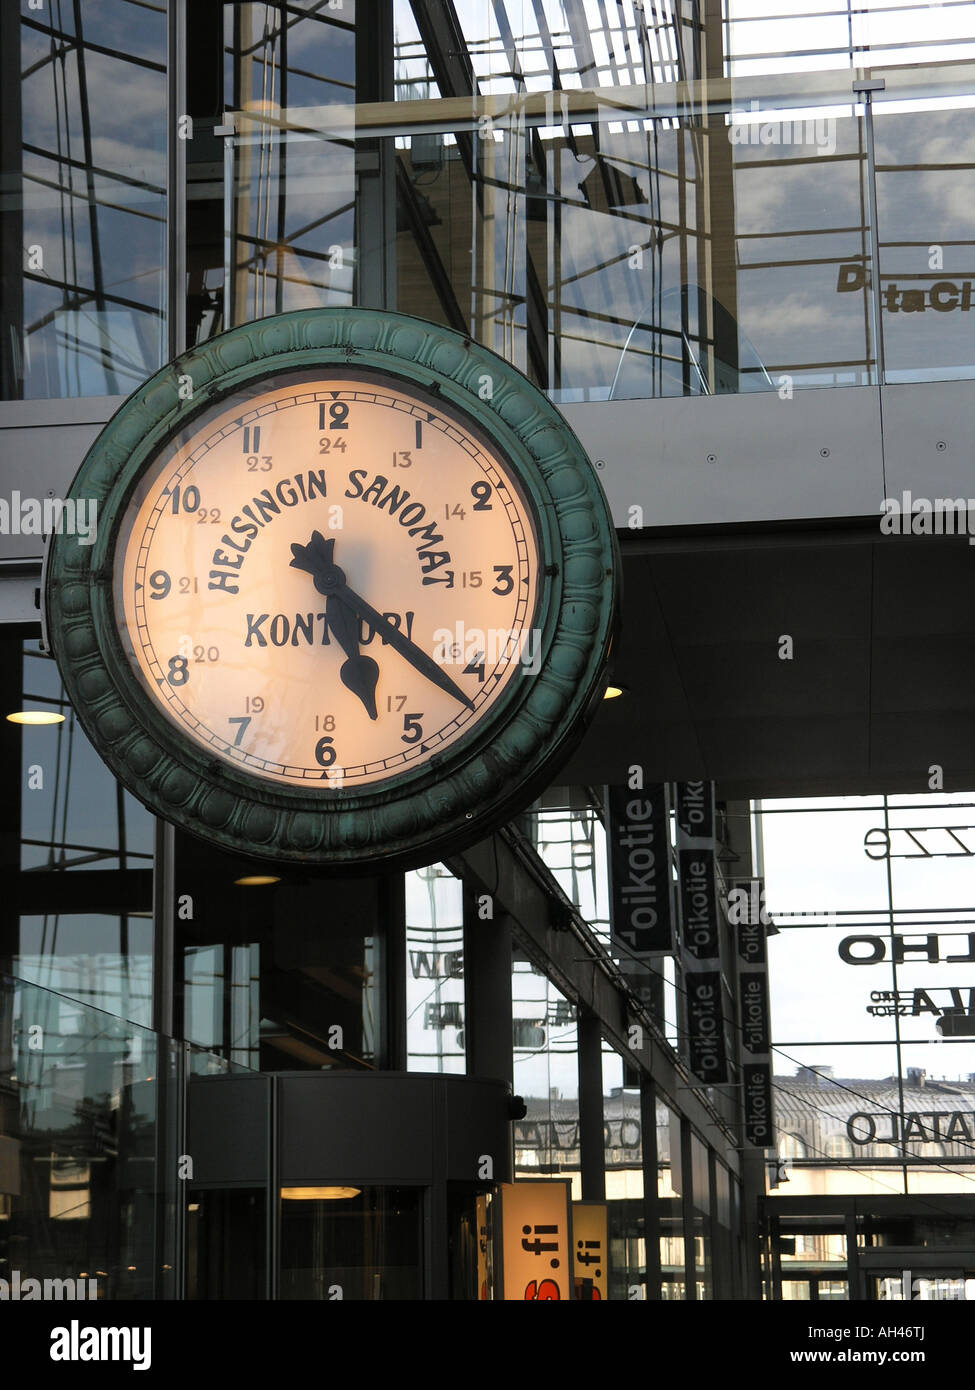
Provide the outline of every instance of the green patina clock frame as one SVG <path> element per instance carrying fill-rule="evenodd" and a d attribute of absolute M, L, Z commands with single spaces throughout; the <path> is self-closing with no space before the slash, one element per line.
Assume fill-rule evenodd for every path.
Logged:
<path fill-rule="evenodd" d="M 619 556 L 608 504 L 587 455 L 557 409 L 515 367 L 460 333 L 404 315 L 363 309 L 317 309 L 287 313 L 232 329 L 174 360 L 135 392 L 102 431 L 82 463 L 68 495 L 98 503 L 98 538 L 87 548 L 65 533 L 53 535 L 47 561 L 45 599 L 48 637 L 73 708 L 95 749 L 123 784 L 154 813 L 240 856 L 349 870 L 427 864 L 482 838 L 524 808 L 548 783 L 579 738 L 603 695 L 607 659 L 618 620 Z M 540 670 L 510 682 L 503 698 L 439 758 L 370 789 L 290 788 L 212 757 L 178 730 L 147 694 L 124 651 L 116 621 L 113 588 L 116 542 L 126 506 L 147 466 L 199 413 L 237 391 L 287 369 L 339 367 L 376 370 L 439 398 L 489 438 L 511 464 L 535 512 L 542 568 L 535 624 L 541 635 Z"/>

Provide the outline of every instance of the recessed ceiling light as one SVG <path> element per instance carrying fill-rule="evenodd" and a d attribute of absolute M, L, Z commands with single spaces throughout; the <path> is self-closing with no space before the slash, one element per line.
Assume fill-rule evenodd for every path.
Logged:
<path fill-rule="evenodd" d="M 66 716 L 53 710 L 23 710 L 10 713 L 5 718 L 10 722 L 23 725 L 54 725 L 65 721 Z"/>
<path fill-rule="evenodd" d="M 281 1197 L 285 1200 L 327 1200 L 350 1199 L 360 1194 L 361 1189 L 349 1186 L 295 1186 L 295 1187 L 281 1187 Z"/>
<path fill-rule="evenodd" d="M 603 695 L 603 700 L 609 700 L 618 698 L 628 693 L 627 688 L 621 685 L 615 684 L 608 684 Z"/>
<path fill-rule="evenodd" d="M 265 875 L 249 875 L 236 879 L 235 884 L 239 886 L 262 886 L 274 884 L 280 881 L 279 876 Z"/>

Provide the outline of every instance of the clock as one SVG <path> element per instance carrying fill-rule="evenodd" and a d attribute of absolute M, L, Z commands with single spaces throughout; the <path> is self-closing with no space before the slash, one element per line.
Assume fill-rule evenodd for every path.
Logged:
<path fill-rule="evenodd" d="M 148 808 L 223 847 L 248 856 L 345 868 L 428 863 L 481 837 L 529 803 L 569 752 L 600 698 L 617 609 L 617 547 L 607 504 L 585 453 L 553 405 L 508 363 L 459 334 L 403 315 L 324 309 L 286 314 L 232 330 L 176 360 L 137 391 L 105 428 L 83 463 L 69 495 L 97 504 L 98 534 L 90 547 L 65 534 L 52 537 L 45 587 L 48 636 L 77 715 L 102 758 Z"/>

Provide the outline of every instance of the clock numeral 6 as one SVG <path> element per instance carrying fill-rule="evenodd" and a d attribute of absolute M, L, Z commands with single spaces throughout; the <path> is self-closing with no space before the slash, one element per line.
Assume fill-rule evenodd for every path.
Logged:
<path fill-rule="evenodd" d="M 420 722 L 424 716 L 422 712 L 404 714 L 404 732 L 401 738 L 404 743 L 415 744 L 423 738 L 423 731 Z"/>
<path fill-rule="evenodd" d="M 335 764 L 337 756 L 334 746 L 334 740 L 328 736 L 324 736 L 318 742 L 315 749 L 315 758 L 320 767 L 329 768 Z"/>

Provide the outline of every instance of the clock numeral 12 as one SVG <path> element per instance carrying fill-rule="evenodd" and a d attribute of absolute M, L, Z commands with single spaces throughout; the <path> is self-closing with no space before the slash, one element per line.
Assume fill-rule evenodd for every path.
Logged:
<path fill-rule="evenodd" d="M 323 432 L 326 428 L 332 431 L 348 429 L 349 406 L 347 402 L 336 400 L 329 404 L 319 402 L 319 430 Z"/>

